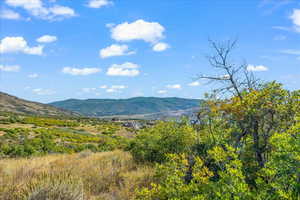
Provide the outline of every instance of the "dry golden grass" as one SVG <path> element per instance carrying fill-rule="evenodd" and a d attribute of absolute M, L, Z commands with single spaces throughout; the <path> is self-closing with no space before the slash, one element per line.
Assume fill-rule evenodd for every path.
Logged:
<path fill-rule="evenodd" d="M 35 126 L 32 124 L 27 124 L 15 123 L 11 123 L 9 124 L 0 124 L 0 128 L 8 128 L 6 129 L 15 128 L 32 128 Z"/>
<path fill-rule="evenodd" d="M 0 160 L 0 200 L 20 200 L 24 199 L 37 200 L 98 200 L 121 200 L 134 199 L 135 195 L 135 190 L 141 187 L 149 185 L 153 180 L 153 169 L 149 167 L 136 164 L 129 153 L 118 151 L 97 153 L 83 152 L 79 154 L 67 155 L 52 155 L 28 159 L 6 159 Z"/>

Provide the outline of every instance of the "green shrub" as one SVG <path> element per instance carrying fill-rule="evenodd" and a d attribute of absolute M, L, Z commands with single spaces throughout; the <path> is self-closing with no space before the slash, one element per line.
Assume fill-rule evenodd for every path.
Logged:
<path fill-rule="evenodd" d="M 160 162 L 162 162 L 166 159 L 165 154 L 170 153 L 180 153 L 189 152 L 191 148 L 196 142 L 196 134 L 192 127 L 187 124 L 183 124 L 174 122 L 160 122 L 155 126 L 141 131 L 130 143 L 128 148 L 129 150 L 137 161 Z"/>

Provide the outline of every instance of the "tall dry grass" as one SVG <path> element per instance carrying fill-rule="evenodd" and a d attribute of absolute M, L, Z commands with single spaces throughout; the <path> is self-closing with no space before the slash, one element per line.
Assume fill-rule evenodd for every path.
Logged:
<path fill-rule="evenodd" d="M 137 164 L 133 161 L 132 156 L 128 153 L 120 151 L 112 151 L 114 152 L 95 153 L 87 152 L 83 152 L 79 154 L 69 155 L 52 155 L 41 157 L 26 159 L 8 159 L 0 160 L 0 200 L 20 200 L 24 199 L 35 200 L 99 200 L 121 200 L 134 199 L 135 195 L 135 190 L 141 187 L 148 186 L 153 180 L 153 169 L 148 166 L 144 166 Z"/>

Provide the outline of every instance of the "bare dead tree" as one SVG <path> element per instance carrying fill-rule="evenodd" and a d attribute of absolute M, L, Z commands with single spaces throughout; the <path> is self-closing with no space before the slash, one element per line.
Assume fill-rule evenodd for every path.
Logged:
<path fill-rule="evenodd" d="M 220 74 L 211 76 L 207 75 L 198 75 L 197 79 L 205 79 L 209 81 L 209 83 L 214 82 L 222 83 L 220 84 L 223 86 L 215 90 L 216 92 L 220 93 L 224 93 L 229 92 L 234 95 L 237 96 L 241 99 L 243 98 L 241 94 L 244 90 L 251 91 L 249 90 L 256 89 L 259 85 L 259 80 L 254 76 L 252 72 L 247 69 L 247 63 L 243 62 L 242 64 L 238 64 L 234 63 L 231 59 L 231 55 L 237 44 L 237 40 L 230 40 L 223 42 L 217 42 L 209 39 L 209 42 L 214 52 L 212 56 L 207 56 L 209 62 L 211 66 L 220 72 Z"/>
<path fill-rule="evenodd" d="M 217 42 L 212 40 L 208 40 L 214 52 L 213 54 L 207 57 L 210 64 L 213 68 L 220 72 L 218 75 L 209 76 L 205 75 L 200 75 L 196 78 L 201 79 L 205 79 L 209 81 L 209 83 L 216 82 L 220 84 L 220 88 L 216 89 L 215 92 L 220 93 L 230 93 L 235 96 L 239 97 L 241 101 L 243 101 L 243 97 L 242 93 L 245 91 L 249 92 L 253 90 L 259 89 L 260 85 L 261 85 L 259 79 L 256 78 L 252 72 L 248 70 L 248 65 L 245 61 L 240 64 L 234 62 L 231 57 L 232 53 L 236 46 L 238 40 L 230 40 L 223 42 Z M 238 133 L 236 133 L 236 145 L 239 146 L 242 139 L 248 134 L 252 135 L 254 144 L 253 147 L 258 162 L 260 166 L 264 166 L 263 153 L 259 145 L 260 141 L 259 130 L 259 125 L 258 120 L 255 116 L 251 115 L 244 120 L 237 120 L 237 123 L 241 131 Z M 205 107 L 204 110 L 200 111 L 198 116 L 198 120 L 201 121 L 201 118 L 205 116 Z M 210 124 L 210 119 L 208 124 Z"/>

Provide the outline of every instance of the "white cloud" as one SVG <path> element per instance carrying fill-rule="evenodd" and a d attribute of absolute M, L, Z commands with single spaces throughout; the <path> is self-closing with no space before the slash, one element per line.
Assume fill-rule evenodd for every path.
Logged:
<path fill-rule="evenodd" d="M 23 50 L 27 48 L 27 43 L 24 39 L 23 37 L 6 37 L 2 39 L 0 45 L 0 52 L 3 53 L 18 52 L 25 51 Z"/>
<path fill-rule="evenodd" d="M 42 43 L 49 43 L 57 41 L 57 37 L 55 36 L 49 35 L 45 35 L 40 37 L 35 41 Z"/>
<path fill-rule="evenodd" d="M 56 92 L 50 89 L 36 88 L 37 89 L 33 89 L 32 92 L 38 95 L 52 95 L 56 93 Z"/>
<path fill-rule="evenodd" d="M 113 3 L 112 1 L 108 0 L 91 0 L 89 1 L 87 6 L 91 8 L 100 8 L 105 6 L 112 5 Z"/>
<path fill-rule="evenodd" d="M 164 38 L 163 32 L 165 31 L 165 28 L 160 24 L 156 22 L 148 22 L 141 19 L 131 23 L 125 22 L 121 24 L 115 26 L 111 28 L 111 36 L 114 40 L 118 41 L 122 41 L 126 42 L 134 40 L 143 40 L 147 42 L 155 43 Z"/>
<path fill-rule="evenodd" d="M 293 22 L 293 23 L 296 27 L 296 31 L 300 32 L 300 9 L 294 9 L 292 15 L 291 14 L 290 18 Z"/>
<path fill-rule="evenodd" d="M 279 51 L 284 54 L 296 55 L 300 55 L 300 50 L 291 49 L 287 49 L 285 50 Z"/>
<path fill-rule="evenodd" d="M 0 11 L 0 18 L 4 19 L 8 19 L 15 20 L 21 19 L 21 17 L 19 13 L 15 12 L 12 10 L 6 9 L 4 9 Z"/>
<path fill-rule="evenodd" d="M 201 85 L 199 81 L 195 81 L 188 84 L 188 85 L 192 87 L 200 86 Z"/>
<path fill-rule="evenodd" d="M 100 50 L 100 57 L 102 58 L 106 58 L 110 57 L 115 56 L 130 55 L 136 53 L 133 51 L 128 51 L 128 46 L 126 45 L 120 45 L 114 44 L 110 46 Z"/>
<path fill-rule="evenodd" d="M 64 18 L 68 18 L 71 17 L 76 16 L 75 11 L 71 8 L 55 4 L 51 7 L 45 7 L 42 0 L 5 0 L 6 4 L 13 7 L 20 7 L 24 9 L 32 15 L 36 17 L 41 19 L 52 20 L 56 20 Z M 55 3 L 53 1 L 49 3 Z"/>
<path fill-rule="evenodd" d="M 117 90 L 110 88 L 109 88 L 105 91 L 108 93 L 112 93 L 117 92 Z"/>
<path fill-rule="evenodd" d="M 278 26 L 274 26 L 271 28 L 284 31 L 291 31 L 293 30 L 289 27 Z"/>
<path fill-rule="evenodd" d="M 168 92 L 165 90 L 160 90 L 156 92 L 159 94 L 166 94 Z"/>
<path fill-rule="evenodd" d="M 44 46 L 38 45 L 40 46 L 32 47 L 28 47 L 24 49 L 24 53 L 32 55 L 41 55 L 43 54 L 43 50 Z"/>
<path fill-rule="evenodd" d="M 101 71 L 101 69 L 97 68 L 78 68 L 64 67 L 62 70 L 63 73 L 73 75 L 83 75 L 81 76 L 93 74 L 97 73 Z"/>
<path fill-rule="evenodd" d="M 42 7 L 42 1 L 40 0 L 5 0 L 6 4 L 10 5 L 11 6 L 18 7 L 22 7 L 26 9 L 37 9 L 41 7 Z"/>
<path fill-rule="evenodd" d="M 34 74 L 29 74 L 28 77 L 31 78 L 38 78 L 40 76 L 36 73 L 32 73 Z"/>
<path fill-rule="evenodd" d="M 113 85 L 109 86 L 105 85 L 102 85 L 98 88 L 102 89 L 106 89 L 104 90 L 108 93 L 122 92 L 120 91 L 127 88 L 127 86 L 123 85 Z"/>
<path fill-rule="evenodd" d="M 49 8 L 49 11 L 55 16 L 56 16 L 72 17 L 76 15 L 74 10 L 71 8 L 64 6 L 55 5 L 54 7 Z"/>
<path fill-rule="evenodd" d="M 106 92 L 109 93 L 122 92 L 120 91 L 127 88 L 127 86 L 123 85 L 112 85 L 111 87 L 106 89 Z"/>
<path fill-rule="evenodd" d="M 114 64 L 110 67 L 108 69 L 106 74 L 110 76 L 128 76 L 132 77 L 136 76 L 140 74 L 140 72 L 137 68 L 141 67 L 140 66 L 136 64 L 128 62 L 126 62 L 126 63 L 118 65 L 119 64 Z"/>
<path fill-rule="evenodd" d="M 253 66 L 255 65 L 248 65 L 247 68 L 248 71 L 268 71 L 268 67 L 261 65 Z"/>
<path fill-rule="evenodd" d="M 181 85 L 179 84 L 172 84 L 174 85 L 170 84 L 166 86 L 167 88 L 172 89 L 181 89 Z"/>
<path fill-rule="evenodd" d="M 27 44 L 26 40 L 22 37 L 6 37 L 2 39 L 0 43 L 0 53 L 22 53 L 34 55 L 42 55 L 43 53 L 43 46 L 29 47 Z"/>
<path fill-rule="evenodd" d="M 152 49 L 153 49 L 153 51 L 159 52 L 164 51 L 169 48 L 171 47 L 166 43 L 161 42 L 156 44 L 155 44 Z"/>
<path fill-rule="evenodd" d="M 0 71 L 11 72 L 16 72 L 20 71 L 20 66 L 16 65 L 10 65 L 12 66 L 8 65 L 0 65 Z"/>
<path fill-rule="evenodd" d="M 104 25 L 106 26 L 106 27 L 111 29 L 112 28 L 116 25 L 113 23 L 108 23 Z"/>

